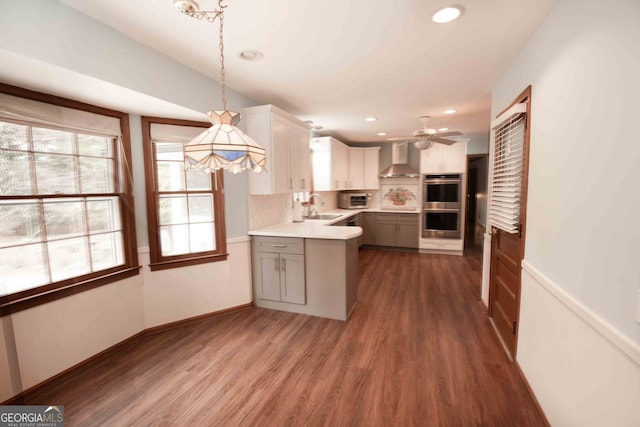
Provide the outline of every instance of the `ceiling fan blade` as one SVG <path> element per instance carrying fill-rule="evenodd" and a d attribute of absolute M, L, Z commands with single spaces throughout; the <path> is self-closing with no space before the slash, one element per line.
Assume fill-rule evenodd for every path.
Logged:
<path fill-rule="evenodd" d="M 387 141 L 398 142 L 402 141 L 403 142 L 411 142 L 416 140 L 417 138 L 410 136 L 406 136 L 408 137 L 398 137 L 386 138 Z"/>
<path fill-rule="evenodd" d="M 461 132 L 457 131 L 448 131 L 446 132 L 439 132 L 434 136 L 441 137 L 454 136 L 458 136 L 463 135 Z"/>
<path fill-rule="evenodd" d="M 459 141 L 457 141 L 439 137 L 440 136 L 435 136 L 437 137 L 433 137 L 429 138 L 429 140 L 435 142 L 447 145 L 452 145 Z"/>
<path fill-rule="evenodd" d="M 436 135 L 438 130 L 426 128 L 424 129 L 418 130 L 413 133 L 413 136 L 416 137 L 420 137 Z"/>

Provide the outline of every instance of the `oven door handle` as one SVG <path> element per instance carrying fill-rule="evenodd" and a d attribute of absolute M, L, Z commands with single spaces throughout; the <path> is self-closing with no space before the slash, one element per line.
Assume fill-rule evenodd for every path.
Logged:
<path fill-rule="evenodd" d="M 449 180 L 425 180 L 424 183 L 427 184 L 450 184 L 461 183 L 461 180 L 459 179 L 453 179 Z"/>

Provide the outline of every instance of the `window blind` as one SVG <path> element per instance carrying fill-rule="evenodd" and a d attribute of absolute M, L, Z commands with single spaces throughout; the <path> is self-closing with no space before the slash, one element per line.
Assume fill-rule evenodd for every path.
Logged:
<path fill-rule="evenodd" d="M 512 234 L 519 233 L 523 155 L 526 104 L 517 104 L 496 120 L 492 125 L 494 136 L 495 145 L 492 168 L 491 201 L 489 212 L 489 221 L 491 225 Z"/>
<path fill-rule="evenodd" d="M 94 133 L 116 137 L 121 135 L 120 118 L 101 115 L 87 111 L 50 104 L 0 93 L 0 118 L 27 121 L 32 124 L 61 128 L 72 131 Z"/>
<path fill-rule="evenodd" d="M 180 142 L 185 143 L 193 139 L 206 130 L 206 128 L 189 126 L 155 123 L 151 123 L 150 132 L 151 139 L 156 142 Z"/>

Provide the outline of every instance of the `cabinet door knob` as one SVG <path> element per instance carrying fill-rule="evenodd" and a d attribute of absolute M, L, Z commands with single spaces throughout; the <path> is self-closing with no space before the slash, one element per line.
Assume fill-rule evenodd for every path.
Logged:
<path fill-rule="evenodd" d="M 274 267 L 275 271 L 279 271 L 280 269 L 279 257 L 277 257 L 273 260 L 275 261 L 274 263 Z"/>
<path fill-rule="evenodd" d="M 286 272 L 286 260 L 287 259 L 283 258 L 281 264 L 281 268 L 283 272 Z"/>

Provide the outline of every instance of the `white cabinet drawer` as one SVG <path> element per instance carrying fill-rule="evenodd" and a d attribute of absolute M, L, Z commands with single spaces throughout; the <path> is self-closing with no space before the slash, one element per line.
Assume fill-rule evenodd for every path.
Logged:
<path fill-rule="evenodd" d="M 420 249 L 440 250 L 447 251 L 463 251 L 463 239 L 428 239 L 422 238 L 420 241 Z"/>

